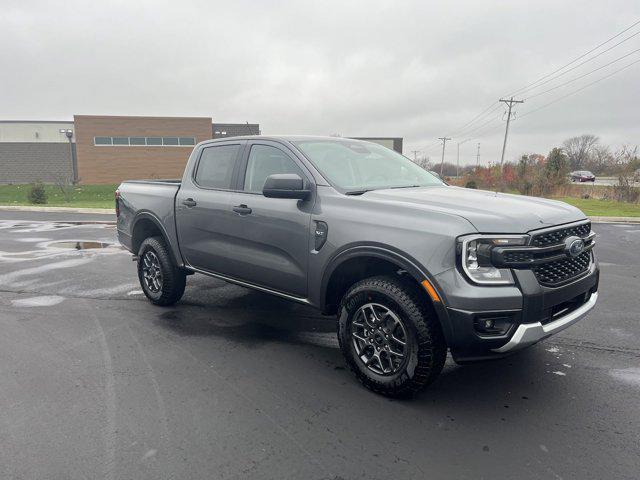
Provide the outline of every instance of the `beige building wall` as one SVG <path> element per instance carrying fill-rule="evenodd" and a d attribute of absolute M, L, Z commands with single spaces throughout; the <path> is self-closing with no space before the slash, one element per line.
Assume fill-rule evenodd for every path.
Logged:
<path fill-rule="evenodd" d="M 68 140 L 65 134 L 60 132 L 61 129 L 67 130 L 68 129 L 73 131 L 74 127 L 73 122 L 43 121 L 0 121 L 0 143 L 19 143 L 23 142 L 30 143 L 34 142 L 51 143 L 67 143 Z"/>

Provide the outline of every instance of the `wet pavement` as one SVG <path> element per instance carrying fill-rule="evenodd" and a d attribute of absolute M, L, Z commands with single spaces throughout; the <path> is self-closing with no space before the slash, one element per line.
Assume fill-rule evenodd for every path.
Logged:
<path fill-rule="evenodd" d="M 77 225 L 72 217 L 47 220 L 47 215 L 17 217 L 15 212 L 0 212 L 0 449 L 0 478 L 152 478 L 290 478 L 294 479 L 483 478 L 638 478 L 640 459 L 640 225 L 595 225 L 602 272 L 599 304 L 590 316 L 561 334 L 508 359 L 461 367 L 448 361 L 442 376 L 426 391 L 413 401 L 393 401 L 363 390 L 346 369 L 336 343 L 334 319 L 320 316 L 314 309 L 198 275 L 189 276 L 184 300 L 172 308 L 153 307 L 142 297 L 131 256 L 117 245 L 113 225 Z"/>

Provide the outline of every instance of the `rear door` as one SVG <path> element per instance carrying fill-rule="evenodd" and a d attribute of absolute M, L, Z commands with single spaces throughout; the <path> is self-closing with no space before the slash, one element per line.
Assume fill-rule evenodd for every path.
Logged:
<path fill-rule="evenodd" d="M 231 191 L 236 182 L 243 150 L 247 141 L 231 141 L 211 144 L 202 148 L 191 175 L 184 179 L 176 197 L 176 221 L 180 247 L 187 264 L 198 269 L 224 274 L 230 274 L 233 255 L 233 239 L 227 232 L 231 223 L 235 221 L 235 213 L 231 210 L 230 197 Z"/>
<path fill-rule="evenodd" d="M 247 144 L 239 172 L 236 190 L 230 193 L 231 203 L 234 219 L 228 223 L 229 240 L 234 246 L 234 262 L 232 266 L 232 276 L 249 282 L 303 298 L 307 296 L 307 278 L 311 213 L 315 196 L 315 188 L 311 188 L 313 194 L 306 200 L 271 198 L 263 197 L 262 190 L 266 177 L 272 174 L 293 173 L 300 175 L 308 185 L 313 186 L 310 181 L 312 177 L 305 167 L 287 147 L 276 142 L 260 140 L 250 140 Z"/>

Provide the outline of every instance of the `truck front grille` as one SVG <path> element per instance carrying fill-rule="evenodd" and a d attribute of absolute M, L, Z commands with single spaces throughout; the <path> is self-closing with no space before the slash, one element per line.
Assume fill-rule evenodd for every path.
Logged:
<path fill-rule="evenodd" d="M 558 286 L 579 276 L 588 271 L 591 260 L 591 251 L 586 251 L 574 258 L 569 258 L 558 260 L 535 267 L 533 271 L 540 284 L 547 286 Z"/>
<path fill-rule="evenodd" d="M 587 237 L 591 231 L 591 222 L 569 227 L 562 228 L 538 234 L 533 236 L 531 243 L 532 246 L 541 247 L 545 247 L 560 244 L 569 236 Z"/>
<path fill-rule="evenodd" d="M 591 251 L 586 251 L 574 258 L 563 258 L 555 260 L 533 267 L 533 271 L 540 284 L 553 287 L 561 285 L 570 281 L 582 275 L 588 271 L 592 257 Z M 587 238 L 591 232 L 591 222 L 586 222 L 580 224 L 544 231 L 540 233 L 532 235 L 530 245 L 536 247 L 550 247 L 563 245 L 566 238 L 573 236 L 582 237 L 588 245 L 593 241 Z"/>

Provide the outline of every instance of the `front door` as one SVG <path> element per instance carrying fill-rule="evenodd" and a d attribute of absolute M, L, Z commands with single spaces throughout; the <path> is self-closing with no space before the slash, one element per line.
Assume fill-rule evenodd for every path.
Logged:
<path fill-rule="evenodd" d="M 263 196 L 262 189 L 268 175 L 284 173 L 294 173 L 300 175 L 308 185 L 311 177 L 303 166 L 287 148 L 275 142 L 254 140 L 248 142 L 239 171 L 236 191 L 230 193 L 231 208 L 235 216 L 228 233 L 232 236 L 234 264 L 232 276 L 249 282 L 303 298 L 307 297 L 307 275 L 309 251 L 309 238 L 311 215 L 315 192 L 306 200 L 268 198 Z"/>

